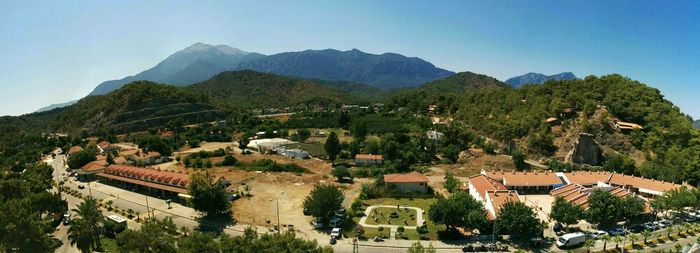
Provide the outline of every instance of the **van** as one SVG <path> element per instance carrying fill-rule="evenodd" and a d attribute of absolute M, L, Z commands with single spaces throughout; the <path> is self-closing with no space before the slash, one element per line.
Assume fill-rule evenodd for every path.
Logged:
<path fill-rule="evenodd" d="M 580 232 L 575 232 L 577 233 L 571 233 L 560 236 L 556 243 L 557 247 L 561 248 L 572 247 L 578 246 L 583 244 L 584 243 L 586 239 L 586 235 L 584 233 Z"/>

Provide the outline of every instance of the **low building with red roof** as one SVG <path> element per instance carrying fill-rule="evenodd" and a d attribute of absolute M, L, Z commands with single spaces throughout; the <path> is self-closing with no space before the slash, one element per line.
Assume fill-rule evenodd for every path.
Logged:
<path fill-rule="evenodd" d="M 364 154 L 358 154 L 354 156 L 354 161 L 356 165 L 380 165 L 384 162 L 382 161 L 384 160 L 382 155 Z"/>
<path fill-rule="evenodd" d="M 678 184 L 661 180 L 657 180 L 649 178 L 640 177 L 618 173 L 597 171 L 599 172 L 582 171 L 580 172 L 573 172 L 561 173 L 561 176 L 566 183 L 581 185 L 585 187 L 590 187 L 600 185 L 607 185 L 619 187 L 630 190 L 632 192 L 645 197 L 653 197 L 663 195 L 664 192 L 680 188 L 684 186 L 689 188 L 693 188 L 692 186 L 685 184 Z"/>
<path fill-rule="evenodd" d="M 119 165 L 109 165 L 105 170 L 96 174 L 96 176 L 102 182 L 132 189 L 160 193 L 162 197 L 177 197 L 178 194 L 187 194 L 187 187 L 190 185 L 189 174 L 179 172 L 163 171 L 158 169 L 154 169 Z"/>
<path fill-rule="evenodd" d="M 483 201 L 485 209 L 487 210 L 487 218 L 491 220 L 495 220 L 504 205 L 510 202 L 520 202 L 519 196 L 517 192 L 512 190 L 493 190 L 491 191 L 487 191 L 485 200 Z"/>
<path fill-rule="evenodd" d="M 515 190 L 522 194 L 532 193 L 547 192 L 563 184 L 562 180 L 553 172 L 545 171 L 488 171 L 482 170 L 481 174 L 486 176 L 501 183 L 509 190 Z"/>
<path fill-rule="evenodd" d="M 601 190 L 609 192 L 616 197 L 623 198 L 629 196 L 637 197 L 636 195 L 628 189 L 624 189 L 619 187 L 613 186 L 604 185 L 592 187 L 587 187 L 574 183 L 557 188 L 551 191 L 550 195 L 555 198 L 560 197 L 567 201 L 571 202 L 577 205 L 582 207 L 585 211 L 589 206 L 588 200 L 592 192 L 597 190 Z"/>
<path fill-rule="evenodd" d="M 409 173 L 407 174 L 388 174 L 384 175 L 384 181 L 387 187 L 394 190 L 398 193 L 404 194 L 409 193 L 418 193 L 423 194 L 427 193 L 428 187 L 427 189 L 428 178 L 422 174 L 416 173 Z"/>

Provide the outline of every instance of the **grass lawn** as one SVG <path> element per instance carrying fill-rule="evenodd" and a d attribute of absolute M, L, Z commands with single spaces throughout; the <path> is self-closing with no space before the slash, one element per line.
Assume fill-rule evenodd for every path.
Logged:
<path fill-rule="evenodd" d="M 359 221 L 366 208 L 372 205 L 390 205 L 388 206 L 403 205 L 417 207 L 424 210 L 424 214 L 423 218 L 427 221 L 428 233 L 422 235 L 417 233 L 416 229 L 406 229 L 402 236 L 397 234 L 397 239 L 399 237 L 410 240 L 438 240 L 438 231 L 443 231 L 447 228 L 443 225 L 436 225 L 429 219 L 428 214 L 429 207 L 438 199 L 432 198 L 415 198 L 411 199 L 407 198 L 382 198 L 378 199 L 372 199 L 363 201 L 363 208 L 352 218 L 352 222 L 346 222 L 345 232 L 350 232 Z M 365 228 L 365 238 L 372 239 L 374 236 L 381 235 L 388 238 L 390 234 L 390 228 L 384 228 L 382 232 L 377 228 Z M 368 218 L 368 220 L 368 225 L 370 222 Z M 394 208 L 388 208 L 394 210 Z"/>
<path fill-rule="evenodd" d="M 102 249 L 106 252 L 114 253 L 116 252 L 120 252 L 118 249 L 117 243 L 115 239 L 113 239 L 106 237 L 102 236 L 100 239 L 102 245 Z"/>
<path fill-rule="evenodd" d="M 372 213 L 365 223 L 372 225 L 383 225 L 381 224 L 390 225 L 416 226 L 416 218 L 417 212 L 413 209 L 404 209 L 402 208 L 397 211 L 397 208 L 378 207 L 373 209 Z"/>

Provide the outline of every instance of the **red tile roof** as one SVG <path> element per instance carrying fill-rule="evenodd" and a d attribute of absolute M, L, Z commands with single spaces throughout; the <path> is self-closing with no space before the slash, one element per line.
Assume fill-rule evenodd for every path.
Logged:
<path fill-rule="evenodd" d="M 106 160 L 99 160 L 97 161 L 93 161 L 83 166 L 81 169 L 86 172 L 94 171 L 98 170 L 103 169 L 108 166 Z"/>
<path fill-rule="evenodd" d="M 564 173 L 565 177 L 571 182 L 568 183 L 573 183 L 583 185 L 595 185 L 599 182 L 608 182 L 612 174 L 613 173 L 607 172 L 602 172 L 581 171 L 577 172 Z"/>
<path fill-rule="evenodd" d="M 117 165 L 109 165 L 104 173 L 125 178 L 129 178 L 137 180 L 157 183 L 176 187 L 185 188 L 189 185 L 189 175 L 185 173 L 162 171 L 154 169 L 150 169 L 137 167 Z"/>
<path fill-rule="evenodd" d="M 503 190 L 508 190 L 503 184 L 484 175 L 476 175 L 468 178 L 469 185 L 470 183 L 484 200 L 486 196 L 486 191 Z"/>
<path fill-rule="evenodd" d="M 98 143 L 98 146 L 103 149 L 111 145 L 110 143 L 106 141 L 101 141 L 103 142 Z"/>
<path fill-rule="evenodd" d="M 504 185 L 509 186 L 549 186 L 553 185 L 562 184 L 561 180 L 557 176 L 555 173 L 549 172 L 505 172 L 501 171 L 497 172 L 493 171 L 486 171 L 485 175 L 499 181 L 503 182 Z"/>
<path fill-rule="evenodd" d="M 497 191 L 488 191 L 487 193 L 492 205 L 494 211 L 498 214 L 500 210 L 506 203 L 513 202 L 520 202 L 519 196 L 516 191 L 508 190 L 504 191 L 501 190 Z"/>
<path fill-rule="evenodd" d="M 609 181 L 610 184 L 618 186 L 632 186 L 638 188 L 650 190 L 660 192 L 664 192 L 682 187 L 684 185 L 677 184 L 670 182 L 646 178 L 627 175 L 615 173 L 611 177 Z M 685 186 L 691 188 L 691 186 Z"/>
<path fill-rule="evenodd" d="M 384 181 L 387 183 L 426 183 L 429 181 L 427 177 L 421 174 L 415 173 L 411 173 L 407 174 L 388 174 L 384 175 Z"/>
<path fill-rule="evenodd" d="M 355 159 L 362 159 L 377 160 L 381 160 L 383 159 L 383 155 L 379 155 L 365 154 L 356 154 Z"/>
<path fill-rule="evenodd" d="M 83 150 L 83 148 L 79 146 L 74 146 L 70 148 L 68 152 L 69 155 L 79 152 Z"/>

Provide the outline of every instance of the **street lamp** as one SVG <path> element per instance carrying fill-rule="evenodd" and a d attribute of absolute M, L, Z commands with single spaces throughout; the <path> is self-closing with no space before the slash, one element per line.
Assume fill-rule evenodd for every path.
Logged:
<path fill-rule="evenodd" d="M 284 191 L 281 191 L 280 195 L 276 200 L 276 205 L 277 217 L 277 221 L 278 233 L 281 233 L 280 221 L 279 206 L 279 197 L 281 197 L 284 193 Z"/>

